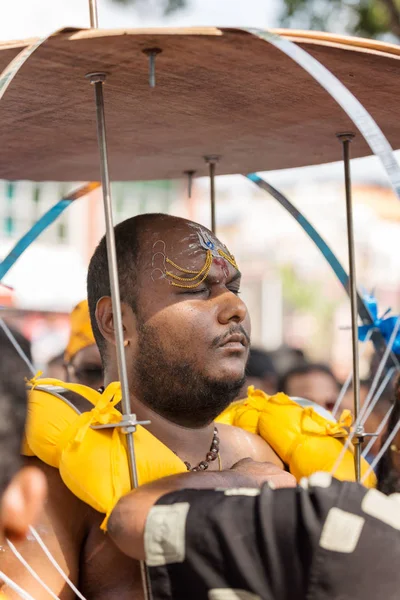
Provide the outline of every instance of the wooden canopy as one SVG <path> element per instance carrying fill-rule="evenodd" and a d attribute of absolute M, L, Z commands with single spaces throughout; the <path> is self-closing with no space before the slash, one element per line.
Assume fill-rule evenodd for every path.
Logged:
<path fill-rule="evenodd" d="M 341 148 L 335 133 L 356 129 L 343 111 L 308 74 L 272 45 L 244 31 L 230 29 L 187 29 L 115 30 L 66 30 L 49 38 L 32 54 L 11 83 L 0 103 L 0 179 L 15 179 L 74 181 L 98 180 L 100 176 L 93 88 L 85 77 L 88 72 L 104 71 L 108 73 L 104 90 L 111 179 L 116 180 L 146 180 L 182 177 L 183 171 L 194 170 L 198 176 L 208 172 L 203 157 L 212 154 L 220 155 L 217 173 L 243 173 L 324 163 L 341 159 Z M 400 122 L 397 116 L 400 94 L 400 48 L 389 44 L 309 32 L 277 31 L 283 36 L 298 43 L 332 71 L 356 96 L 376 120 L 394 148 L 400 148 Z M 0 44 L 0 68 L 1 72 L 28 42 Z M 156 60 L 157 86 L 152 90 L 148 83 L 148 57 L 142 52 L 150 48 L 162 49 Z M 352 144 L 352 156 L 369 155 L 370 151 L 359 133 Z"/>

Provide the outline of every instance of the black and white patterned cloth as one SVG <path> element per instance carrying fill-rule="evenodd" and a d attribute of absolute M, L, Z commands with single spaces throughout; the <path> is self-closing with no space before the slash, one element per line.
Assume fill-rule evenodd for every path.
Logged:
<path fill-rule="evenodd" d="M 267 484 L 260 490 L 249 489 L 211 490 L 185 490 L 164 496 L 153 508 L 148 517 L 145 534 L 145 546 L 154 600 L 379 600 L 400 600 L 400 495 L 386 496 L 375 490 L 369 490 L 355 483 L 339 482 L 326 473 L 317 473 L 294 489 L 272 490 Z"/>

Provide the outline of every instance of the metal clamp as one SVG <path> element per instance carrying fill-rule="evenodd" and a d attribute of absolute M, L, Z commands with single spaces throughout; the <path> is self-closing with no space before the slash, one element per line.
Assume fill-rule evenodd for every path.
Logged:
<path fill-rule="evenodd" d="M 122 433 L 126 434 L 135 433 L 136 431 L 137 425 L 148 425 L 152 422 L 148 420 L 144 421 L 138 421 L 135 414 L 128 414 L 124 415 L 121 421 L 117 423 L 112 423 L 94 426 L 91 426 L 91 429 L 96 430 L 111 429 L 120 428 Z"/>

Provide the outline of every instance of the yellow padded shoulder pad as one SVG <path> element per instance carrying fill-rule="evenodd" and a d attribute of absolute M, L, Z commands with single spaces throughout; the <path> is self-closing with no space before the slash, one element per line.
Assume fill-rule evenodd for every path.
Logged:
<path fill-rule="evenodd" d="M 66 485 L 76 496 L 99 512 L 109 514 L 121 496 L 129 492 L 131 488 L 125 439 L 119 428 L 96 430 L 93 426 L 120 422 L 123 415 L 114 407 L 121 400 L 120 383 L 111 383 L 102 394 L 84 386 L 69 384 L 54 379 L 32 380 L 32 386 L 29 392 L 28 416 L 24 449 L 29 455 L 34 455 L 47 464 L 59 469 L 61 477 Z M 138 426 L 134 435 L 139 485 L 167 476 L 187 471 L 184 463 L 160 441 L 143 427 Z M 58 386 L 82 395 L 94 405 L 93 410 L 81 414 L 63 398 L 51 392 L 51 386 Z"/>
<path fill-rule="evenodd" d="M 298 481 L 303 477 L 307 477 L 318 471 L 331 472 L 342 450 L 352 422 L 350 411 L 344 411 L 338 422 L 330 421 L 321 416 L 311 407 L 304 408 L 282 393 L 270 397 L 251 386 L 248 390 L 248 397 L 244 400 L 235 403 L 223 412 L 217 421 L 233 425 L 262 436 L 289 468 Z M 354 480 L 355 476 L 353 447 L 349 447 L 334 474 L 339 480 Z M 376 486 L 376 477 L 372 472 L 365 483 L 369 487 Z M 362 459 L 362 474 L 366 472 L 370 465 Z"/>

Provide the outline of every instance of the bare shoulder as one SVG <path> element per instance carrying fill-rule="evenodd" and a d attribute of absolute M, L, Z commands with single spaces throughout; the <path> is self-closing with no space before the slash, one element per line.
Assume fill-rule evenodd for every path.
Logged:
<path fill-rule="evenodd" d="M 221 441 L 221 447 L 229 448 L 229 454 L 233 460 L 232 464 L 243 458 L 251 458 L 256 461 L 261 462 L 271 462 L 282 468 L 284 466 L 282 461 L 265 440 L 261 436 L 248 432 L 243 429 L 230 425 L 218 424 L 218 428 Z"/>
<path fill-rule="evenodd" d="M 48 485 L 48 495 L 45 508 L 45 512 L 51 519 L 53 523 L 60 522 L 64 528 L 68 530 L 71 534 L 75 534 L 79 535 L 80 530 L 86 529 L 87 519 L 88 514 L 91 509 L 74 495 L 66 486 L 62 480 L 58 470 L 44 463 L 35 457 L 24 458 L 24 464 L 37 467 L 41 469 L 46 477 Z M 82 537 L 86 534 L 82 530 Z"/>

